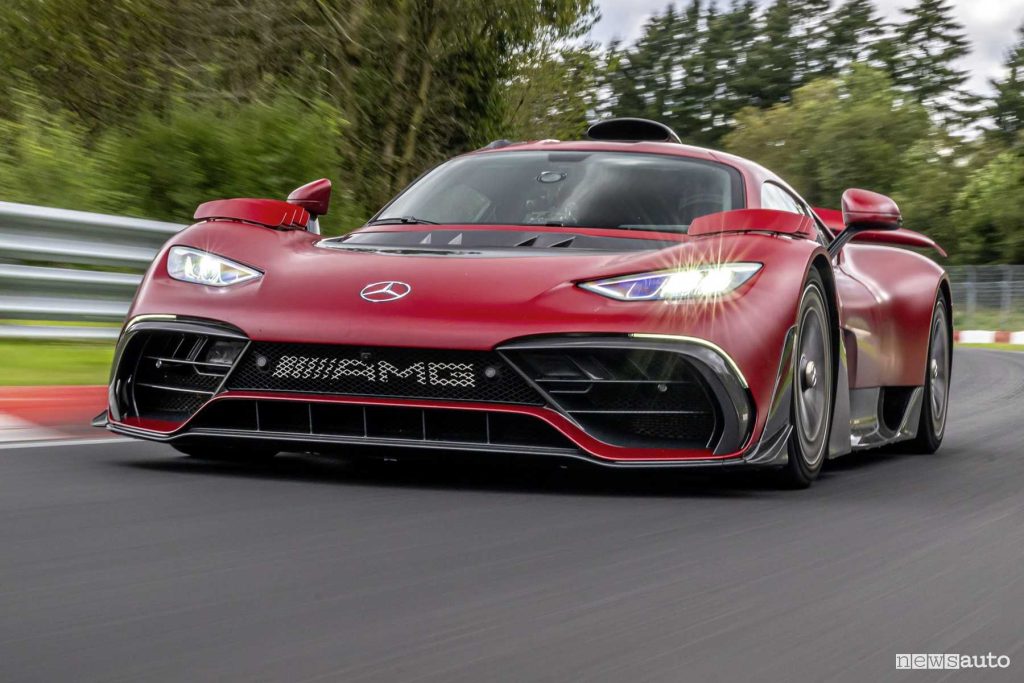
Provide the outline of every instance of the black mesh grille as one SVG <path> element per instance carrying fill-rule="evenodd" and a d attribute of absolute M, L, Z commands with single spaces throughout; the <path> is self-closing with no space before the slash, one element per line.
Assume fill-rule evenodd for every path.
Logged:
<path fill-rule="evenodd" d="M 427 350 L 417 349 L 298 344 L 253 343 L 227 382 L 230 389 L 323 394 L 421 398 L 462 401 L 542 405 L 544 401 L 498 354 L 487 352 Z"/>

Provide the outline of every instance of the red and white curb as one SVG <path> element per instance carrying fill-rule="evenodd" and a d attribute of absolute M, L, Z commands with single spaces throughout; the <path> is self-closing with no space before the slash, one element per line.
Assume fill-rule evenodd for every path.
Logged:
<path fill-rule="evenodd" d="M 1007 331 L 969 330 L 959 330 L 954 332 L 954 341 L 961 343 L 978 344 L 1003 343 L 1024 345 L 1024 331 L 1011 332 Z"/>
<path fill-rule="evenodd" d="M 106 386 L 58 386 L 53 387 L 0 387 L 0 448 L 5 448 L 62 443 L 86 443 L 111 441 L 109 433 L 92 427 L 91 419 L 103 410 L 106 403 Z"/>

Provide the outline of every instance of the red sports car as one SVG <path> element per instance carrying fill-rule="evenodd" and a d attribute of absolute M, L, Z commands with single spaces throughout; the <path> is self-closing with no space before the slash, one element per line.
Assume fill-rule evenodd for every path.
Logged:
<path fill-rule="evenodd" d="M 921 453 L 939 448 L 945 427 L 952 347 L 950 284 L 943 268 L 911 248 L 940 249 L 925 236 L 902 229 L 897 205 L 885 196 L 852 188 L 842 196 L 842 212 L 813 209 L 784 181 L 755 163 L 719 152 L 682 145 L 671 130 L 652 121 L 617 119 L 592 125 L 586 141 L 499 142 L 443 163 L 417 180 L 360 229 L 341 237 L 322 238 L 317 219 L 328 211 L 331 183 L 323 179 L 298 189 L 287 200 L 231 199 L 204 203 L 194 215 L 197 222 L 165 244 L 142 283 L 119 341 L 110 382 L 108 411 L 96 421 L 121 434 L 170 443 L 181 452 L 202 457 L 266 457 L 283 450 L 329 452 L 359 446 L 555 456 L 615 467 L 756 467 L 778 470 L 791 486 L 809 486 L 827 458 L 899 442 Z"/>

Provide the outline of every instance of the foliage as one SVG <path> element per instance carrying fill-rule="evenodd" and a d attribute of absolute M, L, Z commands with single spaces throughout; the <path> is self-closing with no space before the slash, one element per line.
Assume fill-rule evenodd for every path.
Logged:
<path fill-rule="evenodd" d="M 1001 80 L 993 80 L 991 84 L 996 92 L 989 111 L 995 126 L 995 134 L 1002 143 L 1012 144 L 1017 140 L 1020 133 L 1024 132 L 1024 24 L 1018 29 L 1019 40 L 1008 53 L 1004 65 L 1006 76 Z"/>
<path fill-rule="evenodd" d="M 900 98 L 885 74 L 867 67 L 857 67 L 843 78 L 817 80 L 795 91 L 792 103 L 778 105 L 766 111 L 749 107 L 738 114 L 736 129 L 723 140 L 728 151 L 760 161 L 790 182 L 809 202 L 824 206 L 836 206 L 843 190 L 849 187 L 870 187 L 880 192 L 893 192 L 904 171 L 901 167 L 903 155 L 930 130 L 927 114 L 917 105 Z"/>
<path fill-rule="evenodd" d="M 958 236 L 957 246 L 961 261 L 971 263 L 1024 263 L 1024 232 L 1021 228 L 1021 220 L 1024 215 L 1024 152 L 1018 148 L 1005 151 L 987 164 L 972 173 L 959 195 L 952 223 L 956 228 Z"/>
<path fill-rule="evenodd" d="M 39 97 L 31 93 L 17 91 L 7 105 L 15 115 L 11 118 L 0 118 L 0 186 L 3 200 L 86 210 L 101 210 L 109 204 L 112 188 L 104 181 L 104 162 L 87 148 L 85 128 L 64 111 L 50 112 L 43 106 Z"/>
<path fill-rule="evenodd" d="M 247 196 L 284 198 L 292 189 L 315 178 L 332 176 L 339 164 L 343 122 L 339 112 L 323 101 L 308 106 L 283 96 L 269 101 L 240 106 L 214 103 L 194 108 L 180 103 L 171 106 L 166 116 L 143 115 L 130 133 L 113 130 L 102 139 L 99 148 L 110 162 L 109 180 L 126 205 L 133 204 L 136 214 L 185 223 L 198 204 L 211 198 Z M 331 212 L 324 219 L 323 228 L 353 228 L 366 216 L 358 214 L 343 184 L 334 193 Z"/>
<path fill-rule="evenodd" d="M 953 124 L 963 123 L 969 109 L 973 104 L 973 97 L 964 90 L 968 72 L 955 66 L 955 62 L 969 53 L 969 45 L 962 27 L 953 17 L 953 8 L 950 0 L 919 0 L 916 4 L 904 11 L 908 20 L 897 28 L 891 65 L 895 83 L 938 116 L 941 121 Z"/>
<path fill-rule="evenodd" d="M 287 96 L 312 108 L 326 102 L 348 126 L 328 174 L 350 189 L 363 215 L 373 210 L 420 172 L 455 152 L 483 144 L 523 112 L 508 105 L 509 83 L 544 61 L 557 61 L 569 42 L 583 35 L 597 17 L 592 0 L 507 0 L 499 3 L 468 0 L 253 0 L 243 3 L 232 0 L 8 0 L 0 9 L 0 98 L 23 82 L 69 114 L 90 136 L 90 145 L 112 128 L 122 128 L 129 137 L 137 125 L 153 127 L 156 120 L 189 127 L 181 112 L 188 107 L 239 107 L 232 112 Z M 564 106 L 558 82 L 548 77 L 546 90 L 535 89 L 529 94 L 535 108 Z M 186 190 L 161 190 L 160 201 L 177 208 L 191 188 L 213 187 L 208 179 L 185 176 Z"/>
<path fill-rule="evenodd" d="M 0 186 L 5 200 L 65 208 L 101 211 L 187 223 L 198 204 L 217 197 L 248 196 L 285 197 L 291 189 L 314 178 L 330 176 L 337 167 L 342 138 L 342 121 L 337 111 L 323 102 L 308 106 L 284 97 L 245 106 L 218 104 L 191 107 L 181 103 L 171 105 L 165 116 L 143 115 L 130 130 L 113 127 L 91 142 L 83 127 L 65 114 L 47 112 L 38 97 L 22 94 L 11 119 L 0 119 Z M 364 219 L 344 186 L 336 190 L 331 212 L 324 220 L 325 231 L 351 229 Z"/>

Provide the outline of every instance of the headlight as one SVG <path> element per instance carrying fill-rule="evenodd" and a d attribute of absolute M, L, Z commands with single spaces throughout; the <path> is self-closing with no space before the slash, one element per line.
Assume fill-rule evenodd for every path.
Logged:
<path fill-rule="evenodd" d="M 167 264 L 168 274 L 173 278 L 181 281 L 219 287 L 237 284 L 261 277 L 262 273 L 217 255 L 187 247 L 175 246 L 170 249 Z"/>
<path fill-rule="evenodd" d="M 617 300 L 630 301 L 670 300 L 703 298 L 712 298 L 730 293 L 749 280 L 762 266 L 757 263 L 728 263 L 717 265 L 711 265 L 625 276 L 583 283 L 579 286 L 585 289 Z"/>

